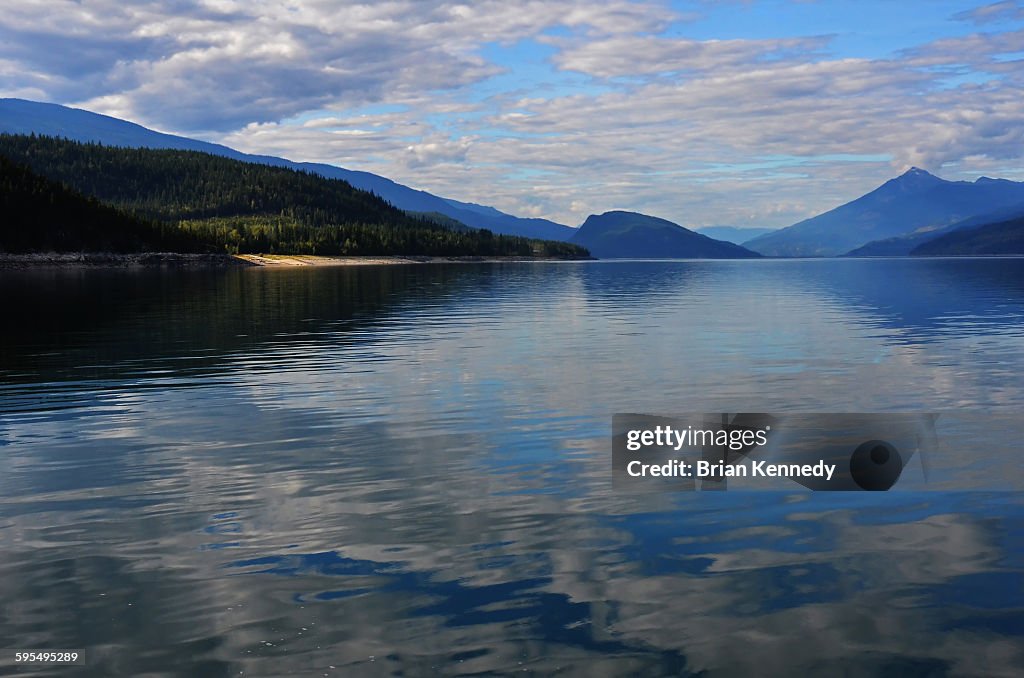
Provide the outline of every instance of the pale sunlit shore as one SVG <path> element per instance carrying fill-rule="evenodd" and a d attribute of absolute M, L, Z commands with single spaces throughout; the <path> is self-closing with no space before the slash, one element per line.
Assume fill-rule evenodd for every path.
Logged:
<path fill-rule="evenodd" d="M 298 255 L 241 254 L 234 257 L 249 264 L 261 266 L 343 266 L 442 263 L 478 263 L 520 261 L 556 261 L 569 259 L 553 257 L 530 257 L 512 256 L 502 257 L 468 256 L 335 256 Z"/>
<path fill-rule="evenodd" d="M 247 266 L 279 267 L 380 265 L 438 263 L 476 263 L 522 261 L 553 261 L 562 259 L 538 257 L 490 257 L 474 256 L 452 257 L 420 256 L 327 256 L 305 255 L 253 254 L 230 255 L 224 254 L 155 253 L 50 253 L 0 254 L 0 268 L 71 267 L 81 266 L 96 267 L 214 267 Z"/>

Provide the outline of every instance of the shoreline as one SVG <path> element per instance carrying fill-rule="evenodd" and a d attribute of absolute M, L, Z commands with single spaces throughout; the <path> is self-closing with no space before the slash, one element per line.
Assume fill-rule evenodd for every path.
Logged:
<path fill-rule="evenodd" d="M 267 267 L 305 267 L 383 265 L 431 264 L 438 263 L 494 263 L 519 262 L 587 261 L 593 258 L 528 257 L 518 256 L 499 257 L 477 256 L 438 256 L 416 255 L 377 255 L 363 256 L 291 255 L 242 254 L 233 256 L 247 265 Z"/>
<path fill-rule="evenodd" d="M 23 269 L 56 267 L 121 268 L 206 268 L 257 267 L 280 268 L 305 267 L 426 264 L 435 263 L 482 263 L 580 261 L 592 260 L 585 258 L 454 256 L 450 257 L 405 255 L 351 256 L 244 254 L 239 255 L 154 252 L 130 253 L 78 252 L 38 252 L 16 254 L 0 253 L 0 269 Z"/>
<path fill-rule="evenodd" d="M 62 268 L 157 268 L 161 267 L 174 268 L 221 268 L 252 265 L 226 254 L 209 254 L 158 252 L 121 253 L 99 252 L 34 252 L 32 253 L 0 253 L 0 269 L 24 269 L 57 267 Z"/>
<path fill-rule="evenodd" d="M 279 269 L 301 267 L 328 267 L 347 266 L 492 263 L 563 262 L 602 261 L 595 257 L 534 257 L 512 256 L 506 257 L 399 255 L 355 256 L 243 254 L 239 255 L 159 252 L 129 253 L 79 252 L 44 252 L 11 254 L 0 252 L 0 270 L 23 270 L 53 268 L 158 268 L 181 269 L 250 267 Z M 852 260 L 884 260 L 907 259 L 919 260 L 956 259 L 1004 259 L 1023 258 L 1024 254 L 972 254 L 968 255 L 944 255 L 845 257 L 765 257 L 748 261 Z M 628 259 L 628 261 L 678 261 L 673 259 Z M 627 259 L 607 259 L 603 261 L 627 261 Z"/>

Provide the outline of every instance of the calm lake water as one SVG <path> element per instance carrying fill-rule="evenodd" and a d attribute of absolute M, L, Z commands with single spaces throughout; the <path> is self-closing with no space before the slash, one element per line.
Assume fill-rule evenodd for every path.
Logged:
<path fill-rule="evenodd" d="M 805 491 L 624 495 L 611 490 L 609 426 L 614 412 L 808 411 L 813 412 L 974 411 L 1013 415 L 1024 407 L 1024 259 L 691 262 L 609 262 L 227 270 L 194 272 L 68 271 L 0 272 L 5 318 L 0 344 L 0 647 L 85 649 L 86 666 L 38 670 L 38 674 L 207 676 L 504 674 L 567 675 L 1021 675 L 1024 670 L 1024 500 L 1018 492 L 809 493 Z"/>

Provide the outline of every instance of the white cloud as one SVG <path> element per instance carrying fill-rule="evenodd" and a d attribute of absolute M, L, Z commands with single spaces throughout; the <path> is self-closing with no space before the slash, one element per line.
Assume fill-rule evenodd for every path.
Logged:
<path fill-rule="evenodd" d="M 463 138 L 456 141 L 452 141 L 436 137 L 415 144 L 409 145 L 406 149 L 406 165 L 413 168 L 436 165 L 440 163 L 461 163 L 465 161 L 471 144 L 469 139 Z"/>
<path fill-rule="evenodd" d="M 481 80 L 502 70 L 474 54 L 480 43 L 514 41 L 557 25 L 602 34 L 656 29 L 668 19 L 670 13 L 655 6 L 619 0 L 596 5 L 578 0 L 467 3 L 405 0 L 373 3 L 308 1 L 283 4 L 272 0 L 203 2 L 199 0 L 160 0 L 127 5 L 111 0 L 21 2 L 0 16 L 0 58 L 16 59 L 22 66 L 22 75 L 6 86 L 13 90 L 25 89 L 26 83 L 46 77 L 49 97 L 179 130 L 233 130 L 251 122 L 277 121 L 316 108 L 354 106 L 413 94 L 457 88 Z"/>
<path fill-rule="evenodd" d="M 612 36 L 599 40 L 547 40 L 553 44 L 561 44 L 564 48 L 554 61 L 563 69 L 577 71 L 600 77 L 631 76 L 676 72 L 686 73 L 746 69 L 764 60 L 785 58 L 805 60 L 827 44 L 827 38 L 823 37 L 770 40 L 708 40 L 672 39 L 634 34 Z"/>
<path fill-rule="evenodd" d="M 980 24 L 1024 19 L 1024 6 L 1016 0 L 1003 0 L 955 14 L 954 19 Z"/>

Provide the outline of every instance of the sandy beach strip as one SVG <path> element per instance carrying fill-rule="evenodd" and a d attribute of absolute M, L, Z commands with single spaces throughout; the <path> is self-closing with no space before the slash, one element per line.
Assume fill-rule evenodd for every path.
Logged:
<path fill-rule="evenodd" d="M 240 254 L 233 256 L 237 259 L 252 265 L 268 267 L 336 266 L 405 264 L 428 263 L 433 257 L 377 256 L 337 256 L 303 255 L 253 254 Z"/>
<path fill-rule="evenodd" d="M 151 267 L 181 268 L 251 266 L 278 268 L 325 266 L 398 265 L 442 263 L 490 263 L 572 261 L 573 259 L 530 257 L 490 257 L 474 256 L 452 257 L 420 256 L 333 256 L 266 254 L 242 254 L 238 255 L 216 254 L 157 253 L 65 253 L 43 252 L 18 254 L 0 253 L 0 268 L 12 269 L 56 267 Z"/>
<path fill-rule="evenodd" d="M 492 263 L 515 262 L 561 261 L 567 261 L 571 259 L 532 257 L 512 257 L 454 256 L 450 257 L 428 256 L 343 256 L 240 254 L 236 258 L 253 265 L 275 267 L 318 266 L 396 265 L 401 264 L 458 263 Z"/>

